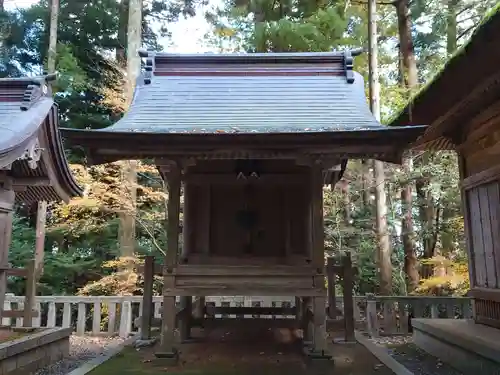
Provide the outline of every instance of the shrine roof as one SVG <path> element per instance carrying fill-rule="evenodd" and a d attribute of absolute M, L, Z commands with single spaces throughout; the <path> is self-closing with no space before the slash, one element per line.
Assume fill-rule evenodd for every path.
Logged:
<path fill-rule="evenodd" d="M 320 133 L 324 135 L 340 134 L 352 138 L 353 134 L 366 132 L 389 139 L 401 130 L 387 128 L 379 123 L 371 113 L 366 98 L 363 77 L 353 70 L 353 56 L 360 54 L 361 50 L 346 51 L 340 52 L 296 53 L 212 54 L 183 54 L 140 52 L 145 61 L 145 67 L 138 80 L 130 108 L 120 121 L 107 128 L 98 130 L 63 129 L 64 133 L 71 143 L 96 150 L 96 135 L 125 142 L 117 147 L 127 148 L 125 137 L 139 137 L 145 135 L 175 138 L 181 135 L 195 139 L 200 135 L 229 136 L 267 136 L 288 136 Z M 408 137 L 414 139 L 417 129 L 407 131 Z"/>
<path fill-rule="evenodd" d="M 0 171 L 3 175 L 13 179 L 14 188 L 17 202 L 31 203 L 41 200 L 55 201 L 66 200 L 81 193 L 80 189 L 74 180 L 66 160 L 58 128 L 58 109 L 51 96 L 48 81 L 55 79 L 55 74 L 41 77 L 6 78 L 0 79 Z"/>
<path fill-rule="evenodd" d="M 457 143 L 461 142 L 462 129 L 466 123 L 479 114 L 499 102 L 498 93 L 500 89 L 500 48 L 498 48 L 498 39 L 500 35 L 500 2 L 487 14 L 466 43 L 455 52 L 429 82 L 413 95 L 401 112 L 397 114 L 390 123 L 391 126 L 405 126 L 424 123 L 430 125 L 423 135 L 415 143 L 416 147 L 436 150 L 455 149 Z"/>

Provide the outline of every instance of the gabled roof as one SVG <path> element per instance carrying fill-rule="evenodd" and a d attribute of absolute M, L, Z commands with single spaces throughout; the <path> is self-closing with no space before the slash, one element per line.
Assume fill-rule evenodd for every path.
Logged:
<path fill-rule="evenodd" d="M 56 201 L 65 200 L 80 194 L 81 190 L 74 180 L 66 160 L 58 128 L 58 109 L 52 98 L 47 82 L 56 78 L 54 75 L 32 78 L 8 78 L 0 79 L 0 171 L 6 172 L 7 176 L 13 178 L 17 202 L 31 203 L 40 200 Z"/>
<path fill-rule="evenodd" d="M 337 144 L 362 144 L 367 138 L 377 146 L 393 147 L 390 151 L 393 157 L 424 129 L 390 129 L 380 124 L 372 115 L 367 104 L 362 76 L 353 71 L 353 57 L 362 51 L 346 51 L 342 52 L 238 54 L 178 54 L 141 52 L 141 56 L 146 59 L 145 71 L 140 75 L 129 111 L 114 125 L 98 131 L 65 129 L 64 133 L 74 145 L 79 145 L 88 149 L 88 153 L 96 163 L 130 157 L 152 157 L 167 149 L 171 151 L 176 147 L 195 147 L 212 149 L 251 140 L 262 143 L 262 138 L 269 142 L 288 140 L 288 147 L 309 146 L 320 139 L 324 144 L 332 148 Z M 245 144 L 254 149 L 255 145 Z"/>
<path fill-rule="evenodd" d="M 147 57 L 153 73 L 145 72 L 138 83 L 132 106 L 121 120 L 106 130 L 166 133 L 277 133 L 354 130 L 376 128 L 381 126 L 372 115 L 366 103 L 363 79 L 358 73 L 352 71 L 352 57 L 343 53 L 291 54 L 219 55 L 185 55 L 157 53 Z"/>
<path fill-rule="evenodd" d="M 486 109 L 500 102 L 500 50 L 498 46 L 500 35 L 500 3 L 485 16 L 485 17 L 466 44 L 455 53 L 429 83 L 416 93 L 406 106 L 391 122 L 390 126 L 402 126 L 425 123 L 430 125 L 425 133 L 416 143 L 416 148 L 427 148 L 436 150 L 453 149 L 462 141 L 462 127 Z"/>

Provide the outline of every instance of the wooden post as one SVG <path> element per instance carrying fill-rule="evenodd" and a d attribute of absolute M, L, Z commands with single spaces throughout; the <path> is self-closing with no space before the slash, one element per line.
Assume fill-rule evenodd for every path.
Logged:
<path fill-rule="evenodd" d="M 43 273 L 44 252 L 44 248 L 46 232 L 46 223 L 47 205 L 47 201 L 39 201 L 38 204 L 36 226 L 36 231 L 35 254 L 35 264 L 36 276 L 38 280 Z"/>
<path fill-rule="evenodd" d="M 147 340 L 151 339 L 151 324 L 153 312 L 153 293 L 154 271 L 154 256 L 146 256 L 145 259 L 143 275 L 144 279 L 144 285 L 142 305 L 141 328 L 141 340 Z"/>
<path fill-rule="evenodd" d="M 181 311 L 179 316 L 179 320 L 180 338 L 181 342 L 185 342 L 187 340 L 191 337 L 192 313 L 193 306 L 192 301 L 192 296 L 181 296 Z"/>
<path fill-rule="evenodd" d="M 302 329 L 303 331 L 303 340 L 305 344 L 309 344 L 311 343 L 312 333 L 310 327 L 310 316 L 309 311 L 311 303 L 311 297 L 303 297 L 300 304 L 301 306 Z"/>
<path fill-rule="evenodd" d="M 13 190 L 11 190 L 11 181 L 8 177 L 3 180 L 3 187 L 0 187 L 0 321 L 1 319 L 1 310 L 4 306 L 5 296 L 7 289 L 7 269 L 9 268 L 8 259 L 8 255 L 12 232 L 13 208 L 15 198 L 15 194 Z"/>
<path fill-rule="evenodd" d="M 291 221 L 291 204 L 290 191 L 286 188 L 282 197 L 283 199 L 283 217 L 284 215 L 283 221 L 285 240 L 285 253 L 286 261 L 287 263 L 292 255 L 292 237 L 291 232 L 292 234 Z"/>
<path fill-rule="evenodd" d="M 175 278 L 173 271 L 177 264 L 179 244 L 179 224 L 180 202 L 180 171 L 177 164 L 172 164 L 169 171 L 166 174 L 168 191 L 167 214 L 167 250 L 163 272 L 164 285 L 163 288 L 163 304 L 161 342 L 161 353 L 157 353 L 158 357 L 176 358 L 177 354 L 175 330 L 176 314 L 176 297 L 171 294 L 175 286 Z"/>
<path fill-rule="evenodd" d="M 355 342 L 354 329 L 355 331 L 354 320 L 354 308 L 353 291 L 354 283 L 353 276 L 352 261 L 350 252 L 346 252 L 342 258 L 343 280 L 343 291 L 344 307 L 345 341 L 348 342 Z"/>
<path fill-rule="evenodd" d="M 183 242 L 181 259 L 181 263 L 184 263 L 188 259 L 191 249 L 193 243 L 193 239 L 191 234 L 192 228 L 190 224 L 190 199 L 192 196 L 191 190 L 192 186 L 185 181 L 183 195 L 184 193 L 183 205 L 182 232 Z M 181 312 L 179 316 L 180 339 L 183 343 L 191 337 L 192 313 L 193 306 L 192 305 L 192 296 L 181 296 L 180 303 L 181 301 Z"/>
<path fill-rule="evenodd" d="M 300 327 L 303 317 L 302 318 L 303 313 L 302 309 L 301 298 L 299 297 L 295 297 L 295 309 L 296 321 Z"/>
<path fill-rule="evenodd" d="M 25 297 L 24 306 L 23 327 L 32 327 L 33 317 L 33 313 L 35 301 L 36 291 L 37 272 L 36 265 L 36 261 L 33 259 L 28 262 L 26 266 L 26 278 Z M 39 310 L 37 314 L 40 314 Z"/>
<path fill-rule="evenodd" d="M 312 167 L 311 182 L 311 191 L 312 203 L 311 207 L 312 215 L 312 234 L 312 262 L 317 274 L 314 278 L 315 287 L 324 289 L 324 296 L 319 297 L 315 296 L 312 301 L 314 318 L 313 319 L 313 351 L 317 352 L 324 356 L 326 348 L 326 293 L 324 273 L 324 237 L 323 214 L 323 175 L 321 165 L 315 165 Z"/>
<path fill-rule="evenodd" d="M 370 337 L 379 337 L 379 325 L 377 313 L 377 303 L 374 294 L 370 293 L 366 295 L 366 315 L 367 329 Z"/>
<path fill-rule="evenodd" d="M 327 265 L 326 269 L 327 273 L 327 285 L 328 307 L 328 319 L 337 319 L 336 298 L 336 293 L 335 289 L 336 287 L 335 282 L 334 259 L 333 257 L 327 257 Z"/>
<path fill-rule="evenodd" d="M 196 318 L 200 320 L 202 323 L 203 325 L 203 320 L 205 316 L 205 311 L 206 299 L 203 295 L 202 297 L 198 297 L 197 301 L 196 299 L 195 309 L 194 313 Z"/>
<path fill-rule="evenodd" d="M 326 334 L 327 336 L 326 327 L 326 314 L 325 307 L 326 297 L 314 297 L 313 300 L 313 350 L 321 354 L 321 355 L 325 355 L 327 347 Z"/>

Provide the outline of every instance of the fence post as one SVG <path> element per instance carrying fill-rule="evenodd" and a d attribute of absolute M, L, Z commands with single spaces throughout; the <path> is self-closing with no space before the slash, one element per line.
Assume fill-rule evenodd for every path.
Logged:
<path fill-rule="evenodd" d="M 343 279 L 343 287 L 344 309 L 345 340 L 347 342 L 355 342 L 354 329 L 355 331 L 354 318 L 354 308 L 353 291 L 354 285 L 352 263 L 351 256 L 350 252 L 346 252 L 342 259 Z"/>
<path fill-rule="evenodd" d="M 327 260 L 326 273 L 327 271 L 327 285 L 328 307 L 328 319 L 336 319 L 337 317 L 336 299 L 335 282 L 334 257 L 328 257 Z"/>
<path fill-rule="evenodd" d="M 127 338 L 131 332 L 132 325 L 131 312 L 132 314 L 131 308 L 131 304 L 130 300 L 122 299 L 120 321 L 119 332 L 119 336 L 123 338 Z"/>
<path fill-rule="evenodd" d="M 12 310 L 12 302 L 10 298 L 11 298 L 15 295 L 12 293 L 6 293 L 5 296 L 3 309 L 4 311 L 8 311 Z M 2 320 L 2 325 L 7 326 L 11 326 L 12 324 L 12 320 L 11 318 L 3 317 Z"/>
<path fill-rule="evenodd" d="M 83 302 L 79 302 L 78 305 L 77 326 L 76 330 L 76 334 L 79 336 L 83 336 L 85 335 L 86 323 L 86 304 Z"/>
<path fill-rule="evenodd" d="M 368 293 L 366 296 L 367 305 L 366 306 L 366 314 L 367 328 L 369 333 L 371 337 L 379 337 L 379 326 L 378 322 L 377 309 L 376 300 L 374 294 Z"/>
<path fill-rule="evenodd" d="M 34 307 L 36 292 L 36 283 L 37 279 L 36 276 L 36 272 L 37 272 L 34 259 L 27 262 L 26 268 L 26 278 L 25 295 L 24 306 L 23 323 L 23 327 L 33 327 Z M 42 314 L 39 310 L 36 314 Z"/>

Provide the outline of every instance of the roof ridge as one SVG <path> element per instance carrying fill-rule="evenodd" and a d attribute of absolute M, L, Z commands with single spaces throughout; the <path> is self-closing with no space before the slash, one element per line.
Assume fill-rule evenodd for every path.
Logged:
<path fill-rule="evenodd" d="M 178 58 L 190 58 L 203 60 L 203 58 L 223 59 L 227 58 L 236 60 L 243 59 L 272 59 L 281 58 L 285 60 L 303 59 L 318 60 L 329 58 L 343 58 L 347 52 L 353 56 L 357 56 L 365 52 L 364 48 L 345 48 L 347 49 L 340 50 L 313 52 L 269 52 L 261 53 L 257 52 L 217 53 L 210 52 L 200 53 L 182 53 L 157 51 L 142 49 L 138 50 L 139 56 L 143 58 L 151 57 Z"/>
<path fill-rule="evenodd" d="M 8 77 L 0 78 L 0 83 L 25 82 L 35 84 L 43 82 L 47 83 L 56 80 L 58 75 L 57 73 L 52 73 L 48 74 L 49 73 L 37 76 Z"/>
<path fill-rule="evenodd" d="M 43 76 L 37 77 L 28 85 L 23 95 L 23 99 L 20 107 L 21 111 L 27 111 L 37 102 L 43 97 L 48 97 L 52 99 L 52 94 L 50 86 L 48 83 L 55 80 L 57 77 L 57 72 L 52 74 L 47 74 Z"/>
<path fill-rule="evenodd" d="M 138 51 L 139 56 L 145 59 L 144 74 L 142 79 L 146 85 L 150 84 L 153 76 L 160 75 L 195 75 L 219 74 L 224 75 L 252 73 L 257 74 L 275 72 L 271 74 L 304 74 L 309 73 L 328 74 L 327 70 L 336 70 L 335 74 L 345 76 L 347 83 L 354 83 L 353 61 L 354 57 L 363 53 L 362 48 L 325 52 L 280 52 L 258 53 L 201 53 L 191 54 L 150 51 L 142 49 Z"/>

